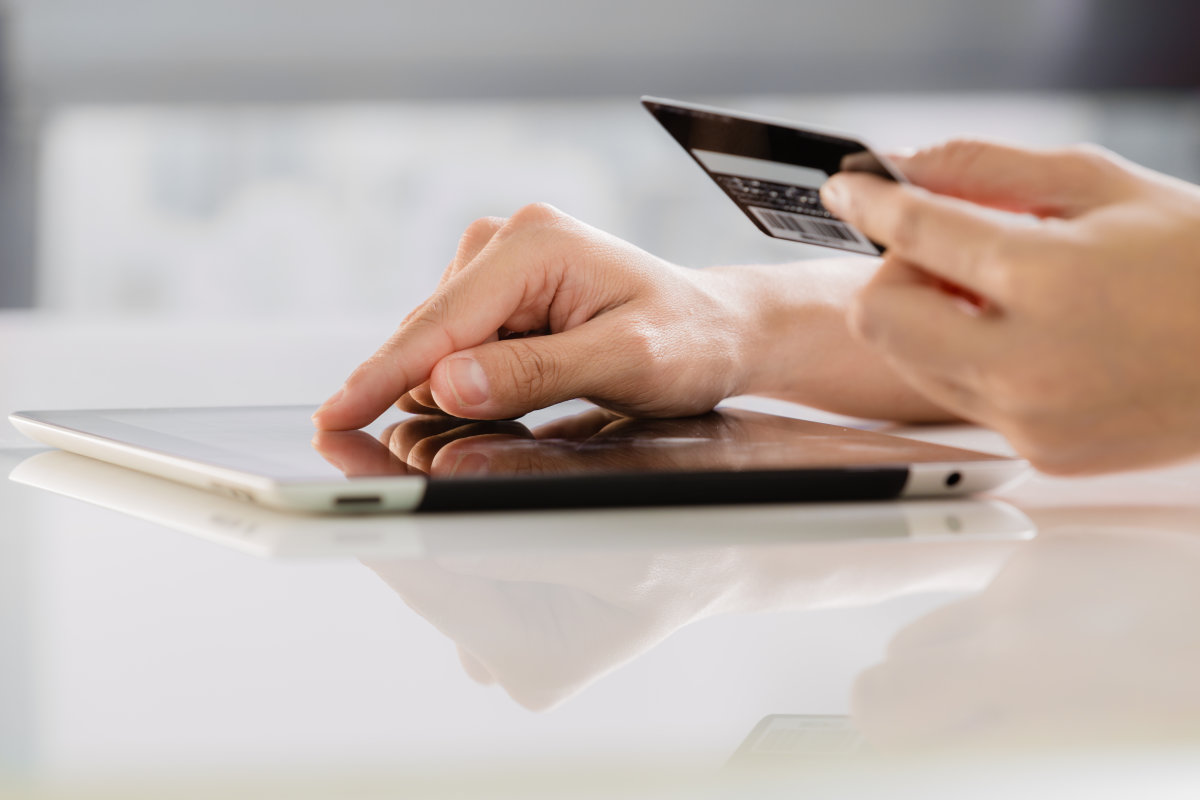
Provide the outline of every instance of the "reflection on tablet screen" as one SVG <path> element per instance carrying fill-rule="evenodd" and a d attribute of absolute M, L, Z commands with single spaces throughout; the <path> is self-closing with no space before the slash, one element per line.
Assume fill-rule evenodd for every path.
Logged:
<path fill-rule="evenodd" d="M 363 431 L 321 432 L 312 442 L 320 454 L 350 477 L 421 473 L 435 477 L 466 477 L 634 472 L 770 471 L 811 468 L 898 465 L 920 462 L 1003 460 L 996 457 L 854 429 L 735 409 L 722 409 L 700 416 L 678 419 L 633 419 L 595 408 L 532 428 L 516 421 L 475 421 L 443 416 L 412 416 L 392 425 L 376 437 Z"/>

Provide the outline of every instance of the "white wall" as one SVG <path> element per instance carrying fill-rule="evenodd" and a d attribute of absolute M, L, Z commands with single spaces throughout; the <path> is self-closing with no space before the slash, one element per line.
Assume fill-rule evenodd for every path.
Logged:
<path fill-rule="evenodd" d="M 885 0 L 739 0 L 613 0 L 588 4 L 558 0 L 432 3 L 408 0 L 12 0 L 15 56 L 22 80 L 47 97 L 180 99 L 448 96 L 774 91 L 1052 85 L 1088 28 L 1091 0 L 1013 0 L 1003 3 L 964 3 L 953 0 L 921 0 L 900 4 Z"/>
<path fill-rule="evenodd" d="M 268 107 L 68 107 L 49 119 L 41 167 L 39 301 L 56 310 L 245 316 L 379 313 L 399 317 L 428 293 L 453 254 L 461 230 L 480 215 L 506 216 L 528 202 L 545 201 L 674 262 L 691 266 L 758 261 L 783 262 L 833 252 L 768 238 L 757 231 L 633 98 L 579 102 L 524 101 Z M 955 134 L 974 133 L 1043 145 L 1097 138 L 1103 116 L 1099 103 L 1079 96 L 1008 96 L 779 97 L 714 98 L 715 102 L 861 132 L 887 146 L 917 145 Z"/>

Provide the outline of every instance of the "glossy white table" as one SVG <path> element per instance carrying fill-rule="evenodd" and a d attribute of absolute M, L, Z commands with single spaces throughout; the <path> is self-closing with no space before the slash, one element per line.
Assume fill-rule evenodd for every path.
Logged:
<path fill-rule="evenodd" d="M 796 796 L 894 796 L 898 787 L 925 796 L 1007 796 L 1062 779 L 1090 783 L 1093 795 L 1118 796 L 1195 780 L 1200 756 L 1200 626 L 1200 464 L 1075 481 L 1037 476 L 992 501 L 823 508 L 792 506 L 416 517 L 361 521 L 285 517 L 99 465 L 39 457 L 14 431 L 0 431 L 0 466 L 19 473 L 40 458 L 56 488 L 0 481 L 0 795 L 159 796 L 347 796 L 356 790 L 399 796 Z M 391 323 L 84 321 L 18 314 L 0 316 L 0 409 L 318 402 L 390 329 Z M 837 716 L 831 723 L 862 737 L 853 757 L 840 752 L 833 734 L 773 755 L 730 758 L 764 716 Z M 904 432 L 981 450 L 1005 448 L 991 432 L 960 426 Z M 794 415 L 805 409 L 748 399 L 747 404 Z"/>

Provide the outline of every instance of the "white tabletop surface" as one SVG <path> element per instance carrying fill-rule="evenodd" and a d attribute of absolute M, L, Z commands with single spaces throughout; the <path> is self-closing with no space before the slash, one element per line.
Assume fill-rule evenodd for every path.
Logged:
<path fill-rule="evenodd" d="M 0 481 L 0 796 L 353 796 L 776 796 L 895 796 L 897 786 L 925 797 L 1006 796 L 1064 778 L 1089 782 L 1098 797 L 1195 784 L 1200 754 L 1200 462 L 1135 473 L 1071 480 L 1036 476 L 992 499 L 954 503 L 465 514 L 355 521 L 287 517 L 110 468 L 58 460 L 44 470 L 88 502 L 11 480 Z M 79 319 L 16 313 L 0 316 L 0 409 L 319 403 L 391 328 L 387 319 L 338 323 Z M 810 736 L 807 752 L 729 758 L 768 715 L 793 715 L 775 724 L 835 725 L 862 740 L 854 755 L 836 753 L 837 735 Z M 1005 451 L 1001 438 L 968 425 L 900 432 L 983 450 Z M 8 427 L 0 431 L 0 468 L 18 474 L 38 451 Z M 753 399 L 738 402 L 790 415 L 812 415 L 799 407 Z"/>

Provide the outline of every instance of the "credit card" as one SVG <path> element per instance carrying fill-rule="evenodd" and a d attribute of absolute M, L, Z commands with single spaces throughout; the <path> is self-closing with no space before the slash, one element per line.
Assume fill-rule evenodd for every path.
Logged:
<path fill-rule="evenodd" d="M 904 182 L 903 174 L 860 140 L 810 127 L 660 98 L 642 97 L 642 103 L 663 126 L 763 233 L 778 238 L 869 255 L 882 255 L 884 248 L 824 208 L 819 197 L 819 188 L 832 175 L 840 171 L 868 172 L 890 180 Z"/>

